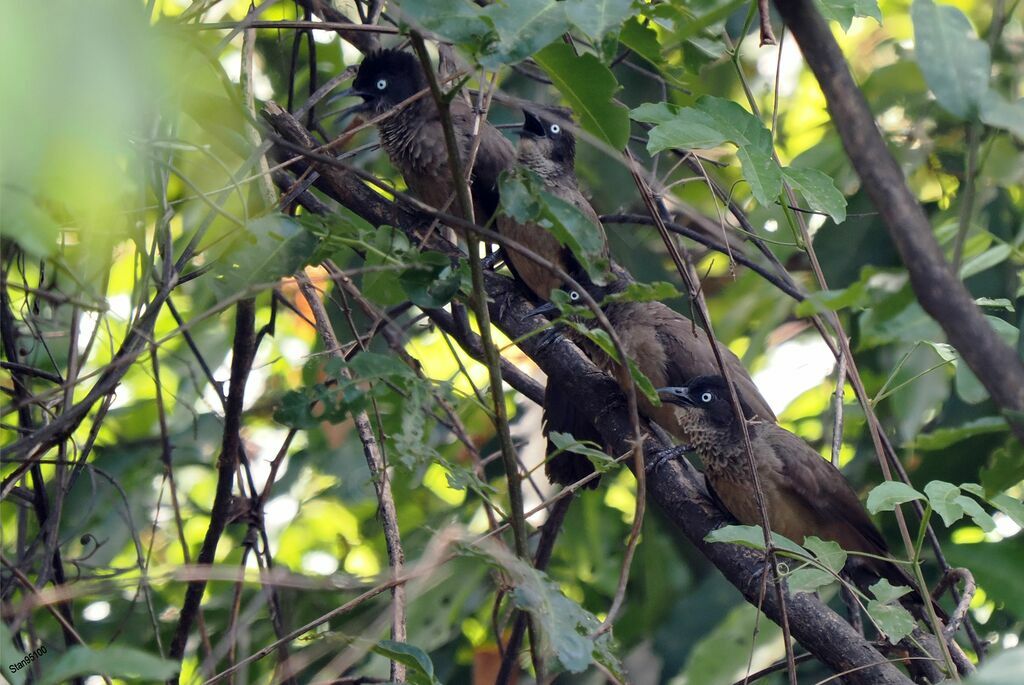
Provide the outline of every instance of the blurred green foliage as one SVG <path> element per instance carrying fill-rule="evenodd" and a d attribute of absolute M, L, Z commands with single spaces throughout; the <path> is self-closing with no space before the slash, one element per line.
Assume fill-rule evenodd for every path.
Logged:
<path fill-rule="evenodd" d="M 455 524 L 466 540 L 487 531 L 486 503 L 501 513 L 508 506 L 493 425 L 477 391 L 486 387 L 487 372 L 417 317 L 417 307 L 440 307 L 469 286 L 466 270 L 438 254 L 419 252 L 399 230 L 373 228 L 341 209 L 327 220 L 274 213 L 256 191 L 261 168 L 246 131 L 253 119 L 239 86 L 242 36 L 221 23 L 242 21 L 250 2 L 56 2 L 6 5 L 0 52 L 0 213 L 4 282 L 16 335 L 17 362 L 60 378 L 27 377 L 33 426 L 20 425 L 13 400 L 3 409 L 5 446 L 81 401 L 160 287 L 164 267 L 192 243 L 196 250 L 153 329 L 151 345 L 131 362 L 117 388 L 40 467 L 60 522 L 56 537 L 68 572 L 76 628 L 89 649 L 67 650 L 53 615 L 36 608 L 28 629 L 51 650 L 37 666 L 64 679 L 118 661 L 131 667 L 109 673 L 128 682 L 166 678 L 164 656 L 183 601 L 183 562 L 194 558 L 206 531 L 215 485 L 231 350 L 231 304 L 255 295 L 258 329 L 266 325 L 246 392 L 243 439 L 256 494 L 265 490 L 265 524 L 274 568 L 288 575 L 275 591 L 288 630 L 314 620 L 385 578 L 388 564 L 377 499 L 350 415 L 366 408 L 388 460 L 407 564 L 428 563 Z M 577 171 L 599 214 L 642 210 L 629 171 L 615 152 L 632 132 L 632 153 L 671 190 L 665 197 L 672 211 L 700 213 L 717 228 L 725 209 L 670 151 L 675 146 L 701 149 L 706 170 L 746 212 L 754 229 L 804 288 L 818 291 L 795 222 L 806 218 L 829 286 L 800 305 L 722 255 L 694 251 L 718 337 L 742 356 L 787 425 L 827 455 L 832 443 L 832 365 L 803 316 L 827 310 L 839 312 L 876 411 L 918 489 L 939 501 L 936 531 L 951 564 L 969 566 L 979 584 L 971 615 L 993 654 L 1016 645 L 1024 628 L 1020 533 L 1024 452 L 982 387 L 917 303 L 884 227 L 846 159 L 818 88 L 790 38 L 775 27 L 783 48 L 757 46 L 755 3 L 726 0 L 507 2 L 397 0 L 384 6 L 400 27 L 418 24 L 452 40 L 464 58 L 497 72 L 500 89 L 519 98 L 572 106 L 582 127 Z M 601 682 L 592 660 L 642 683 L 729 683 L 780 658 L 781 638 L 726 582 L 657 512 L 648 512 L 622 612 L 610 637 L 588 638 L 614 594 L 636 499 L 633 477 L 614 470 L 573 504 L 546 576 L 519 567 L 496 552 L 466 551 L 409 585 L 408 644 L 386 643 L 389 601 L 386 592 L 287 644 L 306 660 L 302 678 L 339 676 L 329 665 L 341 653 L 358 675 L 387 677 L 387 659 L 400 655 L 421 682 L 468 683 L 494 658 L 492 604 L 510 575 L 519 581 L 512 601 L 548 619 L 564 682 Z M 964 225 L 962 278 L 1006 341 L 1024 351 L 1024 205 L 1023 23 L 1017 2 L 819 0 L 883 132 L 949 256 Z M 306 94 L 360 59 L 357 51 L 331 33 L 262 28 L 255 33 L 255 98 L 300 106 Z M 230 574 L 209 584 L 202 610 L 212 656 L 199 638 L 190 642 L 181 680 L 195 683 L 227 667 L 228 626 L 238 601 L 240 659 L 276 639 L 252 554 L 238 596 Z M 312 265 L 307 272 L 329 295 L 327 306 L 345 351 L 367 344 L 345 367 L 327 357 L 289 274 L 331 257 L 380 311 L 410 299 L 416 307 L 396 313 L 412 368 L 380 339 L 359 337 L 380 322 Z M 28 480 L 15 478 L 0 507 L 4 557 L 35 580 L 47 565 Z M 614 257 L 644 282 L 679 282 L 654 228 L 607 224 Z M 847 387 L 840 458 L 847 476 L 862 493 L 882 480 L 862 411 Z M 531 507 L 545 494 L 538 408 L 509 390 L 514 435 L 533 474 L 525 486 Z M 216 554 L 222 571 L 237 571 L 247 544 L 261 548 L 244 516 L 228 527 Z M 255 2 L 260 21 L 301 20 L 305 13 L 288 2 Z M 354 162 L 403 189 L 402 181 L 380 151 L 370 151 Z M 1018 649 L 999 656 L 975 681 L 1007 684 Z M 4 568 L 5 617 L 28 597 Z M 245 667 L 248 682 L 274 682 L 273 656 Z M 543 83 L 512 65 L 533 55 L 554 86 Z M 538 378 L 532 362 L 500 336 L 505 357 Z M 316 107 L 322 131 L 333 137 L 346 125 Z M 594 248 L 571 220 L 564 231 L 581 253 Z M 897 540 L 895 518 L 883 513 L 875 518 L 890 540 Z M 809 683 L 830 675 L 810 661 L 799 668 Z M 519 113 L 498 103 L 492 121 L 515 122 Z M 20 653 L 5 623 L 3 655 Z M 937 567 L 926 545 L 926 576 L 934 581 Z M 795 210 L 782 191 L 784 181 L 798 192 Z M 1 385 L 12 394 L 15 376 L 5 367 Z M 578 58 L 560 39 L 571 31 Z M 360 132 L 349 149 L 375 138 Z M 3 461 L 6 480 L 19 466 Z"/>

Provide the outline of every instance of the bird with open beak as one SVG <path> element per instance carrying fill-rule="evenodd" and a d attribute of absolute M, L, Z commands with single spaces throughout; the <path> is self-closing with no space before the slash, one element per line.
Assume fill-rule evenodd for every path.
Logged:
<path fill-rule="evenodd" d="M 873 556 L 850 555 L 845 569 L 858 586 L 867 587 L 882 577 L 894 585 L 917 586 L 904 568 L 883 558 L 891 556 L 885 541 L 843 474 L 802 439 L 773 422 L 761 420 L 738 392 L 744 416 L 736 417 L 725 379 L 719 375 L 706 375 L 691 379 L 687 384 L 658 388 L 659 399 L 675 410 L 676 420 L 703 462 L 707 482 L 728 512 L 744 525 L 761 525 L 761 519 L 740 422 L 745 421 L 771 530 L 801 544 L 808 535 L 836 542 L 845 550 Z M 921 609 L 921 597 L 915 592 L 910 601 L 912 607 Z M 940 618 L 946 614 L 936 605 Z"/>
<path fill-rule="evenodd" d="M 420 200 L 439 210 L 454 207 L 455 184 L 450 167 L 443 126 L 437 105 L 430 93 L 427 79 L 419 60 L 409 52 L 391 49 L 372 52 L 363 59 L 351 88 L 340 95 L 355 95 L 363 99 L 363 104 L 353 110 L 376 116 L 390 113 L 377 124 L 382 146 L 403 177 L 411 193 Z M 494 215 L 499 203 L 498 176 L 514 163 L 515 153 L 512 143 L 487 121 L 480 120 L 470 106 L 456 97 L 450 104 L 450 114 L 462 164 L 467 164 L 477 130 L 480 140 L 470 179 L 475 222 L 486 225 Z"/>

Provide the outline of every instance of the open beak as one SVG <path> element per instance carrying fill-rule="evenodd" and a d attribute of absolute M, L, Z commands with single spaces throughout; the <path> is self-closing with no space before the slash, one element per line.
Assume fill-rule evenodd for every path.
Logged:
<path fill-rule="evenodd" d="M 343 122 L 346 119 L 355 114 L 369 111 L 371 105 L 369 101 L 364 101 L 342 109 L 329 112 L 323 118 L 337 117 L 339 122 Z M 331 106 L 342 100 L 353 97 L 357 97 L 366 98 L 366 94 L 363 92 L 354 88 L 349 88 L 331 95 L 326 101 L 327 106 Z"/>
<path fill-rule="evenodd" d="M 554 304 L 549 302 L 541 305 L 531 310 L 527 315 L 528 316 L 546 315 L 558 311 L 558 307 Z"/>
<path fill-rule="evenodd" d="M 528 110 L 523 110 L 524 116 L 524 122 L 519 132 L 522 135 L 533 137 L 545 137 L 545 131 L 544 125 L 539 118 Z"/>
<path fill-rule="evenodd" d="M 688 389 L 684 387 L 664 387 L 656 390 L 659 398 L 664 402 L 681 406 L 693 406 L 693 402 Z"/>

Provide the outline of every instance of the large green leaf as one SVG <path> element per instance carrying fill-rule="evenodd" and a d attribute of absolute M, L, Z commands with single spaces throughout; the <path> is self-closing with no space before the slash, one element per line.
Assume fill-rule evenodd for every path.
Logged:
<path fill-rule="evenodd" d="M 988 90 L 991 67 L 989 46 L 978 38 L 969 20 L 958 8 L 946 5 L 937 6 L 932 0 L 914 0 L 911 11 L 914 28 L 916 58 L 929 87 L 942 107 L 951 113 L 963 119 L 976 117 L 982 100 Z"/>
<path fill-rule="evenodd" d="M 564 4 L 566 14 L 569 20 L 580 29 L 596 40 L 600 40 L 607 33 L 619 27 L 631 14 L 632 0 L 565 0 Z"/>
<path fill-rule="evenodd" d="M 568 31 L 571 25 L 565 10 L 566 3 L 549 0 L 505 0 L 490 4 L 482 11 L 494 24 L 498 37 L 482 60 L 484 66 L 490 68 L 518 62 L 530 56 Z"/>
<path fill-rule="evenodd" d="M 1018 685 L 1021 675 L 1024 671 L 1024 647 L 1016 647 L 989 657 L 967 681 L 967 685 Z"/>
<path fill-rule="evenodd" d="M 535 59 L 548 75 L 561 94 L 569 101 L 583 128 L 617 150 L 625 147 L 629 136 L 629 112 L 624 106 L 614 102 L 613 97 L 619 86 L 612 72 L 593 55 L 588 53 L 577 56 L 569 45 L 559 42 L 550 45 L 536 54 Z"/>
<path fill-rule="evenodd" d="M 657 108 L 638 109 L 633 112 L 634 117 L 657 117 L 662 120 L 649 133 L 648 151 L 653 154 L 669 148 L 704 149 L 716 147 L 726 142 L 736 145 L 744 178 L 748 181 L 755 199 L 766 207 L 777 198 L 782 188 L 782 171 L 774 159 L 771 135 L 759 119 L 731 100 L 706 95 L 698 101 L 695 107 L 683 108 L 671 118 L 665 118 L 665 109 Z"/>

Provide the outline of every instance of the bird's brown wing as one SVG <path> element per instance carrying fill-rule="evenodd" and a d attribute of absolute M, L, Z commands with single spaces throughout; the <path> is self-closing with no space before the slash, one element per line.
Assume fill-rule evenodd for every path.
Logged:
<path fill-rule="evenodd" d="M 796 435 L 774 424 L 761 424 L 756 427 L 760 438 L 781 460 L 782 487 L 786 498 L 798 503 L 810 518 L 807 524 L 812 534 L 838 542 L 844 549 L 882 555 L 889 553 L 885 541 L 871 520 L 853 489 L 839 470 Z M 803 539 L 795 539 L 799 544 Z"/>
<path fill-rule="evenodd" d="M 498 232 L 555 264 L 565 272 L 569 267 L 567 260 L 572 254 L 546 229 L 532 222 L 522 224 L 505 215 L 499 215 L 497 221 Z M 548 301 L 552 290 L 561 287 L 562 279 L 547 267 L 511 248 L 504 249 L 507 264 L 514 275 L 541 301 Z"/>
<path fill-rule="evenodd" d="M 798 504 L 790 510 L 803 516 L 804 535 L 813 535 L 835 541 L 846 550 L 864 552 L 883 557 L 891 556 L 886 542 L 842 473 L 800 438 L 776 425 L 762 424 L 757 428 L 759 436 L 782 460 L 782 472 L 787 486 L 779 496 Z M 901 600 L 906 606 L 923 617 L 923 601 L 916 589 L 916 583 L 904 566 L 879 559 L 851 556 L 846 567 L 854 581 L 863 588 L 873 583 L 880 577 L 897 586 L 907 586 L 915 589 Z M 936 602 L 930 601 L 938 616 L 945 622 L 947 614 Z"/>
<path fill-rule="evenodd" d="M 720 375 L 720 370 L 709 337 L 706 332 L 690 320 L 661 303 L 649 303 L 646 307 L 650 317 L 657 328 L 658 339 L 666 351 L 665 366 L 665 385 L 682 386 L 701 375 Z M 757 388 L 740 359 L 725 346 L 720 345 L 724 362 L 735 385 L 739 397 L 756 417 L 772 422 L 776 421 L 775 414 Z"/>

